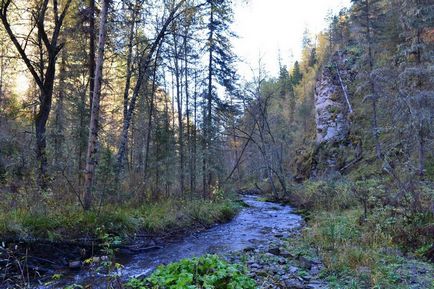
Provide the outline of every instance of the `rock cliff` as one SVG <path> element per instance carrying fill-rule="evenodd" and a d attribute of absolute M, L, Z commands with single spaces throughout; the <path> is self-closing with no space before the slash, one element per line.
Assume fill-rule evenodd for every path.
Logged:
<path fill-rule="evenodd" d="M 353 155 L 355 147 L 349 139 L 350 128 L 351 100 L 346 90 L 346 82 L 351 81 L 351 74 L 347 68 L 345 61 L 345 55 L 336 53 L 329 61 L 320 74 L 315 87 L 314 103 L 315 107 L 316 131 L 316 148 L 312 156 L 311 178 L 327 174 L 338 173 L 346 166 L 349 154 Z"/>

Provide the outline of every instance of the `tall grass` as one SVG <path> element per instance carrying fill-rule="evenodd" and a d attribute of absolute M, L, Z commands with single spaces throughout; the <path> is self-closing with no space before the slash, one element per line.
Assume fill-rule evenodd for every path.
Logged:
<path fill-rule="evenodd" d="M 225 199 L 214 201 L 198 199 L 192 201 L 172 199 L 149 204 L 144 204 L 136 208 L 126 206 L 120 207 L 109 205 L 102 207 L 98 210 L 84 212 L 78 207 L 71 206 L 51 209 L 44 213 L 34 213 L 21 209 L 0 212 L 0 238 L 7 239 L 26 239 L 41 238 L 55 240 L 89 237 L 94 237 L 98 228 L 102 228 L 109 233 L 120 236 L 124 236 L 141 231 L 152 233 L 161 233 L 188 228 L 194 226 L 208 226 L 214 223 L 227 221 L 235 215 L 239 207 L 233 200 Z"/>

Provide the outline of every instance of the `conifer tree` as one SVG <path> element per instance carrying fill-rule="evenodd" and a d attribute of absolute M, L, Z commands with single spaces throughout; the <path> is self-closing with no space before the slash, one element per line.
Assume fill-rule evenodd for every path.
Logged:
<path fill-rule="evenodd" d="M 372 126 L 372 133 L 375 144 L 375 152 L 378 159 L 382 159 L 382 150 L 380 140 L 380 132 L 378 122 L 378 94 L 376 91 L 375 83 L 371 76 L 375 65 L 375 54 L 374 47 L 377 28 L 378 26 L 378 22 L 382 15 L 382 11 L 380 5 L 381 0 L 352 0 L 353 4 L 352 8 L 353 18 L 361 27 L 362 40 L 361 45 L 365 48 L 366 68 L 365 78 L 366 88 L 368 93 L 365 95 L 365 99 L 370 100 L 372 105 Z"/>
<path fill-rule="evenodd" d="M 299 84 L 301 81 L 303 77 L 301 70 L 300 65 L 298 61 L 295 61 L 291 76 L 291 80 L 293 85 L 295 86 Z"/>
<path fill-rule="evenodd" d="M 403 60 L 402 65 L 402 71 L 399 76 L 400 92 L 405 101 L 411 116 L 410 123 L 412 130 L 416 132 L 417 140 L 417 150 L 418 160 L 417 171 L 420 176 L 424 175 L 425 169 L 426 145 L 432 133 L 434 110 L 434 86 L 432 76 L 433 72 L 432 69 L 433 49 L 432 44 L 429 39 L 429 32 L 432 28 L 432 24 L 434 20 L 434 5 L 431 1 L 415 0 L 402 0 L 401 7 L 402 14 L 400 19 L 402 30 L 401 36 L 403 41 L 399 48 Z"/>
<path fill-rule="evenodd" d="M 236 81 L 237 77 L 234 65 L 236 58 L 232 50 L 230 39 L 235 36 L 230 29 L 230 25 L 233 21 L 233 15 L 232 4 L 230 0 L 207 0 L 209 17 L 208 22 L 208 35 L 207 48 L 208 54 L 207 81 L 207 85 L 206 106 L 204 112 L 204 139 L 203 148 L 204 152 L 203 161 L 203 187 L 204 193 L 209 193 L 210 186 L 215 182 L 215 173 L 216 167 L 213 167 L 212 160 L 213 151 L 212 144 L 215 137 L 215 128 L 213 122 L 213 107 L 218 101 L 216 90 L 216 83 L 225 88 L 228 93 L 234 92 L 236 88 Z"/>

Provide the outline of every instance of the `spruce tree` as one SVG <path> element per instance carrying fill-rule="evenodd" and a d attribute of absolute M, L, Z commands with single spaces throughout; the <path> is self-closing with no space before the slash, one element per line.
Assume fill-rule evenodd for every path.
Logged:
<path fill-rule="evenodd" d="M 378 109 L 377 107 L 379 94 L 376 91 L 374 80 L 372 79 L 371 75 L 374 69 L 375 63 L 375 43 L 378 25 L 382 17 L 381 0 L 352 0 L 353 3 L 352 10 L 353 21 L 361 27 L 360 32 L 362 36 L 360 39 L 360 44 L 365 50 L 365 69 L 366 73 L 362 75 L 365 75 L 364 83 L 366 87 L 366 93 L 364 98 L 371 101 L 372 106 L 371 123 L 372 121 L 371 129 L 375 144 L 375 152 L 378 159 L 382 159 L 382 150 L 380 142 L 380 131 L 378 123 Z"/>
<path fill-rule="evenodd" d="M 232 4 L 230 0 L 207 0 L 209 14 L 207 50 L 209 54 L 208 61 L 208 65 L 206 105 L 204 114 L 204 140 L 203 147 L 204 151 L 203 166 L 203 187 L 204 193 L 209 193 L 210 185 L 215 183 L 214 171 L 217 168 L 213 167 L 212 154 L 213 149 L 211 146 L 215 138 L 215 127 L 213 123 L 213 104 L 219 103 L 215 84 L 219 84 L 229 93 L 234 93 L 236 86 L 236 81 L 237 77 L 234 65 L 236 58 L 232 50 L 230 39 L 235 36 L 230 29 L 230 25 L 233 21 L 233 15 Z"/>
<path fill-rule="evenodd" d="M 432 133 L 434 102 L 434 89 L 432 73 L 433 46 L 429 39 L 429 30 L 432 29 L 432 24 L 434 20 L 434 5 L 431 1 L 417 0 L 402 0 L 401 6 L 402 16 L 401 14 L 402 43 L 399 47 L 402 62 L 401 64 L 402 70 L 399 76 L 400 92 L 410 112 L 410 139 L 417 140 L 415 146 L 417 149 L 417 169 L 418 175 L 423 176 L 425 171 L 426 146 Z"/>
<path fill-rule="evenodd" d="M 299 62 L 297 61 L 295 61 L 291 76 L 291 80 L 293 85 L 295 86 L 299 84 L 301 81 L 303 77 L 300 67 Z"/>

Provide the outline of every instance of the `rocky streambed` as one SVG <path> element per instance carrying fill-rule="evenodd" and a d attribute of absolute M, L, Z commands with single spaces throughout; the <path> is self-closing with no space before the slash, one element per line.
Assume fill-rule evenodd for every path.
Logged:
<path fill-rule="evenodd" d="M 249 273 L 257 282 L 259 288 L 327 288 L 326 284 L 320 280 L 319 275 L 322 266 L 318 259 L 305 257 L 301 254 L 287 249 L 287 240 L 292 238 L 298 234 L 303 224 L 302 218 L 293 212 L 293 208 L 289 206 L 271 202 L 264 202 L 257 196 L 246 195 L 242 198 L 246 206 L 233 220 L 228 223 L 216 226 L 210 229 L 162 243 L 156 243 L 152 250 L 147 250 L 133 254 L 121 251 L 116 255 L 116 262 L 123 266 L 115 273 L 124 281 L 132 277 L 146 276 L 152 272 L 158 265 L 170 263 L 181 259 L 208 254 L 218 254 L 232 262 L 245 264 Z M 87 288 L 106 288 L 107 275 L 102 271 L 91 270 L 91 266 L 84 266 L 80 269 L 65 269 L 57 272 L 58 279 L 47 283 L 34 285 L 34 288 L 63 288 L 72 284 L 77 284 Z"/>
<path fill-rule="evenodd" d="M 242 252 L 235 252 L 225 257 L 231 262 L 247 264 L 249 275 L 256 280 L 259 288 L 274 288 L 315 289 L 328 288 L 326 282 L 320 278 L 320 273 L 323 267 L 318 257 L 307 256 L 303 253 L 288 249 L 288 244 L 287 239 L 298 238 L 299 230 L 293 230 L 290 232 L 277 233 L 267 244 L 262 244 L 256 247 L 245 248 Z"/>

